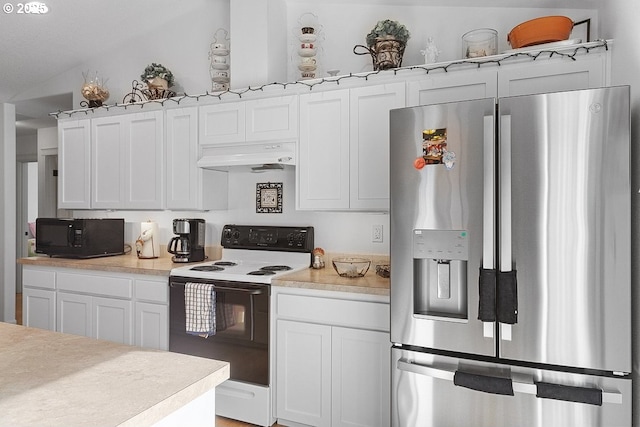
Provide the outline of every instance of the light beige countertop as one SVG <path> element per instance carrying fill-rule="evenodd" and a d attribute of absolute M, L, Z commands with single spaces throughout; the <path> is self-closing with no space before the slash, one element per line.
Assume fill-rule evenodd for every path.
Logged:
<path fill-rule="evenodd" d="M 372 260 L 371 266 L 365 276 L 360 278 L 350 278 L 340 277 L 332 267 L 331 259 L 336 256 L 340 256 L 344 254 L 328 254 L 324 257 L 326 267 L 321 269 L 309 269 L 285 275 L 273 281 L 274 286 L 292 287 L 347 292 L 362 293 L 389 296 L 390 280 L 376 275 L 376 265 L 389 263 L 389 257 L 375 255 L 366 257 Z M 38 256 L 18 259 L 18 264 L 41 266 L 56 267 L 141 274 L 168 276 L 172 268 L 184 265 L 172 262 L 170 254 L 154 259 L 138 259 L 135 253 L 125 255 L 85 259 L 73 259 Z M 220 254 L 213 248 L 209 254 L 209 260 L 220 259 Z"/>
<path fill-rule="evenodd" d="M 125 345 L 0 322 L 0 425 L 14 427 L 41 426 L 148 426 L 160 420 L 229 378 L 229 363 L 221 361 Z"/>
<path fill-rule="evenodd" d="M 375 295 L 390 296 L 390 279 L 381 277 L 376 274 L 376 265 L 389 263 L 388 257 L 380 256 L 365 256 L 365 258 L 373 259 L 371 265 L 364 277 L 354 278 L 340 277 L 334 269 L 331 263 L 333 256 L 329 255 L 324 257 L 325 263 L 325 267 L 320 269 L 315 269 L 311 268 L 281 276 L 280 278 L 273 280 L 272 285 L 277 286 L 334 291 L 359 293 Z"/>
<path fill-rule="evenodd" d="M 81 259 L 41 256 L 21 258 L 17 260 L 18 264 L 41 266 L 69 268 L 138 274 L 144 274 L 164 276 L 168 276 L 172 268 L 186 265 L 183 263 L 176 263 L 172 262 L 170 254 L 163 250 L 162 254 L 159 258 L 149 259 L 139 259 L 134 250 L 132 253 L 123 255 Z M 209 255 L 209 259 L 218 259 L 219 255 L 216 257 Z"/>

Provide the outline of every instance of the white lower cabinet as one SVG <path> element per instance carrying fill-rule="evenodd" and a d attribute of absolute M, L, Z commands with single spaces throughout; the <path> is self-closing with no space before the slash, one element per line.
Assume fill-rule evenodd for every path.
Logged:
<path fill-rule="evenodd" d="M 168 349 L 169 325 L 168 320 L 168 277 L 69 269 L 36 267 L 23 265 L 23 325 L 31 326 L 120 343 L 164 350 Z"/>
<path fill-rule="evenodd" d="M 24 326 L 33 327 L 55 331 L 56 329 L 56 276 L 54 271 L 28 268 L 23 268 L 22 277 L 22 285 L 23 294 L 22 299 L 23 311 L 22 315 L 23 319 L 22 323 Z"/>
<path fill-rule="evenodd" d="M 302 290 L 274 291 L 276 319 L 276 415 L 280 423 L 286 425 L 293 423 L 312 426 L 342 426 L 383 427 L 390 425 L 390 345 L 388 307 L 388 298 L 382 297 L 362 298 L 349 293 L 321 292 Z"/>
<path fill-rule="evenodd" d="M 155 304 L 140 302 L 135 302 L 135 323 L 136 327 L 135 334 L 135 345 L 147 348 L 153 348 L 163 350 L 168 350 L 168 305 Z"/>
<path fill-rule="evenodd" d="M 57 314 L 56 331 L 69 334 L 80 335 L 88 337 L 92 337 L 92 297 L 88 295 L 82 295 L 64 292 L 58 292 L 57 299 Z"/>
<path fill-rule="evenodd" d="M 56 331 L 56 298 L 55 291 L 51 290 L 27 288 L 23 287 L 22 303 L 23 305 L 23 319 L 22 324 L 25 326 Z"/>

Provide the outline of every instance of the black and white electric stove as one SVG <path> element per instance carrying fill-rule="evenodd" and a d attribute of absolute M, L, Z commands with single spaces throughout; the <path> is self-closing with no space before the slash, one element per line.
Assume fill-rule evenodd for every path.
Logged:
<path fill-rule="evenodd" d="M 258 226 L 234 225 L 227 225 L 223 228 L 221 237 L 222 255 L 221 260 L 186 265 L 172 269 L 170 275 L 207 280 L 216 280 L 270 284 L 272 280 L 284 274 L 310 267 L 314 239 L 312 227 Z"/>
<path fill-rule="evenodd" d="M 222 255 L 220 260 L 184 265 L 171 270 L 169 279 L 170 291 L 170 326 L 169 349 L 176 352 L 226 361 L 230 362 L 230 379 L 216 388 L 216 414 L 262 426 L 271 426 L 275 420 L 272 415 L 271 390 L 273 351 L 271 347 L 271 316 L 270 285 L 273 280 L 283 275 L 310 267 L 314 241 L 313 227 L 225 225 L 221 235 Z M 186 333 L 184 286 L 189 282 L 210 284 L 215 292 L 215 303 L 216 333 L 205 338 Z"/>

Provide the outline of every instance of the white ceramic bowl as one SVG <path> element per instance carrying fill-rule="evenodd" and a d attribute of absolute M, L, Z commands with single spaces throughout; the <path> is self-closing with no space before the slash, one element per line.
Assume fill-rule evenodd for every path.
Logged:
<path fill-rule="evenodd" d="M 229 68 L 229 64 L 223 63 L 212 63 L 211 66 L 213 69 L 220 70 L 228 70 Z"/>
<path fill-rule="evenodd" d="M 317 37 L 315 34 L 302 34 L 298 36 L 300 42 L 305 43 L 312 43 L 316 41 Z"/>
<path fill-rule="evenodd" d="M 212 50 L 212 54 L 215 55 L 220 56 L 224 56 L 229 55 L 229 49 L 221 48 L 215 48 L 213 49 Z"/>
<path fill-rule="evenodd" d="M 298 68 L 300 71 L 315 71 L 317 68 L 318 67 L 314 64 L 300 64 L 299 63 Z"/>
<path fill-rule="evenodd" d="M 308 57 L 315 56 L 316 54 L 316 49 L 314 48 L 299 48 L 298 51 L 299 56 L 304 57 Z"/>

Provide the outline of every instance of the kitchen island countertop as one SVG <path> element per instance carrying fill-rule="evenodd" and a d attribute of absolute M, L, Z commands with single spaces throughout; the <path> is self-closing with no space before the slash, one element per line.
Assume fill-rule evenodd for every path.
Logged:
<path fill-rule="evenodd" d="M 82 425 L 119 426 L 145 426 L 154 424 L 191 401 L 210 391 L 229 377 L 229 363 L 164 351 L 147 349 L 5 323 L 0 323 L 0 419 L 0 424 L 14 427 L 31 426 L 78 426 Z"/>

